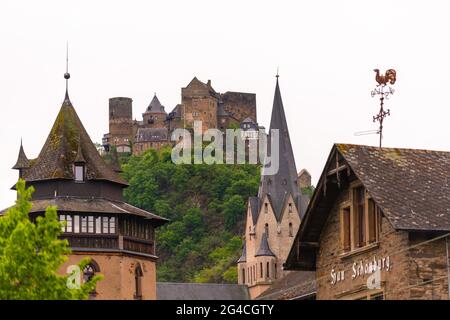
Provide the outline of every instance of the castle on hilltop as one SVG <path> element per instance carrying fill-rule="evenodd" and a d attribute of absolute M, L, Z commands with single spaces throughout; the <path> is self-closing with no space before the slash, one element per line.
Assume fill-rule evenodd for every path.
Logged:
<path fill-rule="evenodd" d="M 102 143 L 104 148 L 107 152 L 114 146 L 118 153 L 127 153 L 140 154 L 149 149 L 158 149 L 166 145 L 172 145 L 170 138 L 171 133 L 174 129 L 181 128 L 192 129 L 195 121 L 202 121 L 202 131 L 212 128 L 223 130 L 230 128 L 258 129 L 256 106 L 256 95 L 252 93 L 232 92 L 218 93 L 213 88 L 209 79 L 205 84 L 194 77 L 186 87 L 181 89 L 181 103 L 175 106 L 173 110 L 168 113 L 155 94 L 150 103 L 142 115 L 142 120 L 133 120 L 132 107 L 132 99 L 125 97 L 109 98 L 109 133 L 105 134 Z"/>

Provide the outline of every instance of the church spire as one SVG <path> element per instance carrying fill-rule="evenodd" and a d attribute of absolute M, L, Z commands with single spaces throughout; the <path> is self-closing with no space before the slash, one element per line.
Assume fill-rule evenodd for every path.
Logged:
<path fill-rule="evenodd" d="M 66 73 L 65 71 L 64 77 L 66 81 L 66 87 L 64 103 L 71 103 L 69 98 L 68 89 L 68 81 L 70 78 L 70 73 L 68 71 L 68 44 L 67 42 L 66 49 Z"/>
<path fill-rule="evenodd" d="M 280 219 L 282 210 L 289 195 L 292 196 L 300 214 L 302 216 L 304 212 L 300 207 L 302 202 L 300 192 L 297 183 L 297 173 L 294 156 L 291 143 L 283 104 L 279 84 L 279 76 L 277 72 L 276 83 L 271 119 L 268 140 L 268 154 L 271 154 L 270 146 L 271 144 L 272 130 L 278 130 L 279 142 L 274 145 L 279 147 L 279 168 L 278 172 L 272 175 L 262 175 L 260 187 L 258 194 L 260 201 L 268 194 L 269 197 L 277 219 Z"/>

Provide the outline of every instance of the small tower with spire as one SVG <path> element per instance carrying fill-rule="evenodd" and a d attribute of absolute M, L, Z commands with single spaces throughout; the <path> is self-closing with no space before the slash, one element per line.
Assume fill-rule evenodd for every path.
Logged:
<path fill-rule="evenodd" d="M 16 164 L 11 168 L 19 171 L 19 178 L 22 178 L 23 176 L 24 170 L 27 170 L 30 166 L 30 162 L 27 157 L 24 151 L 22 140 L 21 138 L 21 141 L 18 158 Z"/>
<path fill-rule="evenodd" d="M 306 210 L 309 198 L 301 193 L 297 181 L 297 172 L 279 85 L 279 76 L 277 71 L 276 83 L 268 140 L 270 142 L 273 130 L 278 130 L 279 141 L 275 146 L 279 148 L 279 171 L 273 174 L 264 174 L 264 168 L 257 197 L 250 197 L 248 201 L 243 253 L 238 262 L 238 284 L 246 284 L 249 288 L 251 298 L 256 298 L 266 290 L 278 279 L 282 278 L 287 273 L 281 268 L 286 260 L 302 217 Z M 268 155 L 272 152 L 268 142 Z"/>

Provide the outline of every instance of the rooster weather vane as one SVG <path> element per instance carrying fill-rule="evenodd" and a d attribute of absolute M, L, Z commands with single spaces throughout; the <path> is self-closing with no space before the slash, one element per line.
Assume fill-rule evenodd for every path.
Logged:
<path fill-rule="evenodd" d="M 393 69 L 388 69 L 384 75 L 380 74 L 380 69 L 373 69 L 376 74 L 375 80 L 379 84 L 371 91 L 371 97 L 380 96 L 380 109 L 377 115 L 373 116 L 373 122 L 379 122 L 379 128 L 377 132 L 379 135 L 379 144 L 380 148 L 382 147 L 383 129 L 383 122 L 386 117 L 390 115 L 390 109 L 384 110 L 384 100 L 389 98 L 394 92 L 394 89 L 389 85 L 394 85 L 396 81 L 396 71 Z"/>

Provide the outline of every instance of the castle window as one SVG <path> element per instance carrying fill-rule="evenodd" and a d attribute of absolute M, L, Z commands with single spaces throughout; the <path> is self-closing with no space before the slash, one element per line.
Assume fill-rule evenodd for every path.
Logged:
<path fill-rule="evenodd" d="M 82 233 L 86 233 L 87 231 L 87 218 L 86 216 L 82 216 L 81 219 L 81 231 Z"/>
<path fill-rule="evenodd" d="M 264 212 L 267 213 L 268 213 L 268 205 L 266 202 L 264 205 Z"/>
<path fill-rule="evenodd" d="M 263 265 L 261 261 L 260 264 L 260 278 L 263 278 Z"/>
<path fill-rule="evenodd" d="M 80 164 L 75 164 L 74 169 L 75 181 L 78 182 L 83 182 L 84 180 L 84 165 Z"/>
<path fill-rule="evenodd" d="M 291 213 L 292 213 L 292 203 L 289 203 L 288 206 L 288 212 Z"/>
<path fill-rule="evenodd" d="M 66 220 L 65 215 L 59 215 L 59 220 L 62 224 L 61 225 L 61 231 L 64 232 L 65 232 L 65 228 L 66 229 L 64 224 L 63 224 Z"/>
<path fill-rule="evenodd" d="M 266 264 L 266 277 L 269 278 L 270 278 L 270 265 L 268 261 Z"/>
<path fill-rule="evenodd" d="M 277 279 L 277 265 L 275 262 L 274 267 L 274 278 Z"/>
<path fill-rule="evenodd" d="M 265 232 L 268 238 L 269 234 L 269 226 L 267 222 L 265 225 Z"/>
<path fill-rule="evenodd" d="M 100 272 L 100 269 L 97 263 L 93 260 L 91 260 L 91 262 L 84 267 L 83 272 L 83 282 L 85 283 L 89 281 L 94 277 L 96 273 Z"/>
<path fill-rule="evenodd" d="M 81 232 L 80 231 L 80 224 L 79 226 L 80 217 L 77 215 L 75 215 L 74 218 L 74 231 L 72 232 L 77 233 Z"/>
<path fill-rule="evenodd" d="M 105 234 L 109 233 L 108 222 L 109 218 L 108 220 L 108 217 L 103 217 L 103 221 L 102 219 L 103 225 L 103 233 Z"/>
<path fill-rule="evenodd" d="M 293 237 L 293 226 L 291 221 L 289 224 L 289 236 L 292 237 Z"/>
<path fill-rule="evenodd" d="M 115 217 L 111 217 L 109 222 L 109 233 L 114 234 L 116 233 L 116 230 Z"/>
<path fill-rule="evenodd" d="M 72 221 L 72 217 L 71 215 L 67 215 L 66 218 L 66 232 L 72 232 L 72 226 L 73 228 Z"/>
<path fill-rule="evenodd" d="M 101 217 L 97 216 L 99 217 L 96 217 L 95 222 L 95 233 L 97 234 L 101 234 Z"/>
<path fill-rule="evenodd" d="M 142 281 L 143 273 L 140 264 L 138 263 L 135 269 L 135 291 L 134 298 L 138 300 L 141 300 L 142 298 Z"/>
<path fill-rule="evenodd" d="M 246 279 L 245 274 L 245 269 L 244 267 L 241 271 L 242 275 L 242 283 L 245 284 L 246 282 L 246 281 L 245 277 Z"/>
<path fill-rule="evenodd" d="M 88 233 L 94 233 L 94 217 L 92 216 L 88 216 Z"/>

